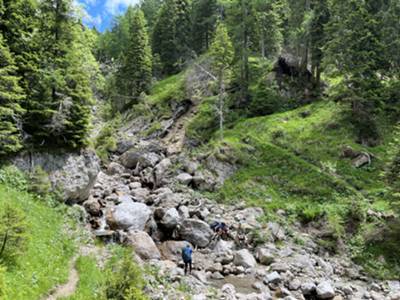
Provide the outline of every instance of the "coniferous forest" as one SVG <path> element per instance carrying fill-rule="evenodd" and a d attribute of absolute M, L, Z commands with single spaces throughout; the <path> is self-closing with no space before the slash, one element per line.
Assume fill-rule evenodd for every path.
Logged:
<path fill-rule="evenodd" d="M 193 299 L 177 297 L 204 295 L 195 299 L 227 299 L 219 280 L 230 283 L 227 278 L 244 276 L 251 291 L 281 299 L 400 299 L 400 159 L 400 0 L 139 0 L 113 16 L 111 24 L 101 30 L 85 21 L 85 5 L 97 1 L 59 0 L 0 0 L 0 299 L 57 299 L 57 286 L 70 281 L 69 268 L 80 276 L 71 294 L 61 294 L 68 299 L 159 299 L 155 295 L 164 293 L 162 299 Z M 218 247 L 202 242 L 215 218 L 223 218 L 237 236 L 243 231 L 248 244 L 238 246 L 235 239 L 227 255 L 212 256 Z M 194 249 L 195 268 L 209 279 L 207 293 L 193 277 L 186 277 L 175 252 L 168 248 L 188 241 Z M 305 254 L 314 266 L 303 278 L 290 259 Z M 90 243 L 95 257 L 82 255 L 83 228 L 104 244 Z M 142 267 L 141 259 L 162 261 L 166 257 L 175 263 L 173 271 L 165 271 L 162 265 Z M 130 221 L 144 219 L 145 223 L 137 228 Z M 307 279 L 312 281 L 312 289 L 302 288 Z M 46 268 L 40 269 L 47 257 L 51 257 Z M 255 269 L 263 265 L 263 278 Z M 183 224 L 197 233 L 185 232 Z M 129 205 L 143 205 L 136 210 Z M 354 286 L 346 289 L 344 281 Z M 131 259 L 134 250 L 139 258 Z M 251 284 L 260 281 L 256 288 Z"/>

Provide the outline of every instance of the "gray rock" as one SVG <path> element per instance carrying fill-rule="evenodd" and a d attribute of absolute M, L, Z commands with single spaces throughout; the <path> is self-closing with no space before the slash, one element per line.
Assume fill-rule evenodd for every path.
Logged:
<path fill-rule="evenodd" d="M 300 288 L 301 288 L 301 290 L 304 295 L 309 295 L 313 293 L 316 289 L 316 287 L 315 283 L 308 281 L 304 282 L 303 282 Z"/>
<path fill-rule="evenodd" d="M 180 221 L 180 216 L 178 212 L 175 208 L 169 208 L 164 214 L 161 221 L 161 224 L 165 226 L 166 228 L 171 229 L 175 228 L 179 223 Z"/>
<path fill-rule="evenodd" d="M 112 176 L 113 175 L 119 175 L 125 172 L 125 167 L 120 164 L 115 162 L 111 162 L 108 167 L 107 170 L 107 174 Z"/>
<path fill-rule="evenodd" d="M 100 170 L 100 162 L 95 153 L 89 150 L 85 150 L 80 153 L 22 153 L 11 162 L 20 169 L 27 172 L 31 171 L 32 166 L 34 167 L 39 166 L 49 174 L 49 178 L 53 189 L 60 191 L 64 201 L 72 204 L 81 203 L 89 197 L 90 191 L 93 187 Z"/>
<path fill-rule="evenodd" d="M 112 219 L 114 224 L 111 224 L 111 226 L 123 229 L 136 230 L 144 230 L 146 224 L 150 217 L 152 212 L 149 207 L 142 203 L 133 202 L 132 200 L 124 199 L 120 204 L 115 207 L 112 213 Z"/>
<path fill-rule="evenodd" d="M 191 175 L 194 175 L 198 168 L 199 168 L 199 164 L 197 162 L 191 161 L 186 161 L 184 164 L 184 170 Z"/>
<path fill-rule="evenodd" d="M 132 190 L 138 189 L 143 187 L 142 186 L 140 182 L 133 182 L 129 184 L 129 188 Z"/>
<path fill-rule="evenodd" d="M 144 169 L 148 167 L 154 167 L 161 159 L 161 157 L 157 154 L 153 152 L 148 152 L 147 150 L 143 149 L 131 149 L 123 154 L 120 158 L 120 161 L 123 166 L 127 168 L 136 168 L 138 164 L 140 165 L 140 169 Z"/>
<path fill-rule="evenodd" d="M 83 206 L 88 213 L 93 216 L 100 216 L 101 214 L 101 206 L 97 199 L 91 198 L 90 199 L 84 202 L 83 205 Z"/>
<path fill-rule="evenodd" d="M 180 174 L 176 177 L 176 178 L 178 182 L 184 185 L 189 185 L 193 178 L 190 174 L 186 173 L 182 173 Z"/>
<path fill-rule="evenodd" d="M 295 278 L 295 279 L 289 281 L 288 288 L 293 291 L 294 290 L 298 290 L 301 286 L 301 281 L 299 279 Z"/>
<path fill-rule="evenodd" d="M 317 295 L 319 299 L 329 299 L 334 297 L 335 296 L 335 292 L 334 289 L 329 281 L 323 281 L 319 283 L 316 288 Z"/>
<path fill-rule="evenodd" d="M 179 233 L 183 239 L 188 241 L 194 245 L 201 247 L 206 247 L 209 243 L 213 233 L 208 224 L 202 221 L 194 219 L 185 219 L 182 223 Z"/>
<path fill-rule="evenodd" d="M 281 227 L 278 223 L 270 222 L 269 224 L 268 222 L 268 227 L 272 234 L 275 240 L 284 240 L 286 237 L 285 232 L 282 226 Z"/>
<path fill-rule="evenodd" d="M 261 248 L 260 247 L 257 251 L 256 256 L 257 260 L 262 264 L 264 265 L 268 265 L 274 262 L 275 259 L 273 254 L 267 249 Z"/>
<path fill-rule="evenodd" d="M 134 200 L 138 201 L 139 202 L 146 202 L 147 199 L 150 193 L 148 189 L 144 188 L 138 188 L 131 191 L 131 195 L 133 196 Z"/>
<path fill-rule="evenodd" d="M 180 206 L 178 209 L 178 211 L 181 217 L 184 219 L 190 218 L 189 209 L 187 206 Z"/>
<path fill-rule="evenodd" d="M 279 283 L 281 281 L 281 277 L 278 272 L 274 272 L 267 274 L 264 278 L 264 283 L 267 284 L 274 283 L 272 284 Z"/>
<path fill-rule="evenodd" d="M 146 232 L 140 231 L 129 231 L 128 236 L 128 242 L 134 249 L 135 253 L 139 255 L 142 259 L 160 259 L 161 255 L 153 240 L 151 238 Z"/>
<path fill-rule="evenodd" d="M 161 181 L 165 176 L 168 170 L 172 164 L 171 160 L 169 158 L 165 158 L 159 162 L 155 168 L 155 174 L 157 182 L 160 183 Z"/>
<path fill-rule="evenodd" d="M 165 259 L 176 262 L 180 262 L 181 260 L 181 254 L 182 248 L 184 248 L 188 243 L 184 241 L 166 241 L 159 245 L 159 249 L 162 255 L 163 259 Z"/>
<path fill-rule="evenodd" d="M 234 253 L 234 264 L 238 266 L 242 266 L 245 268 L 254 268 L 257 264 L 257 263 L 253 255 L 247 249 L 243 249 Z"/>

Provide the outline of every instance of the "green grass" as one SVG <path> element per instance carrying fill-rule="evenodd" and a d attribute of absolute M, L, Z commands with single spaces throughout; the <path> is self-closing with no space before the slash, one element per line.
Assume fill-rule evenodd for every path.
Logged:
<path fill-rule="evenodd" d="M 7 271 L 5 277 L 9 293 L 5 299 L 10 299 L 27 300 L 38 299 L 49 291 L 56 285 L 63 282 L 67 279 L 69 271 L 69 263 L 74 253 L 74 242 L 68 233 L 68 221 L 61 212 L 57 212 L 46 205 L 34 199 L 32 195 L 0 185 L 0 210 L 8 203 L 24 211 L 26 216 L 26 220 L 28 227 L 28 239 L 27 246 L 23 254 L 16 258 L 16 264 L 7 267 Z"/>
<path fill-rule="evenodd" d="M 249 205 L 261 206 L 265 212 L 265 221 L 273 219 L 283 223 L 298 221 L 305 223 L 316 222 L 331 234 L 331 238 L 320 242 L 330 248 L 337 244 L 336 239 L 340 238 L 348 244 L 353 244 L 358 240 L 353 250 L 354 258 L 365 265 L 367 270 L 377 277 L 388 278 L 399 275 L 400 256 L 389 253 L 388 249 L 397 243 L 396 238 L 386 241 L 376 242 L 376 236 L 366 234 L 363 229 L 367 225 L 375 230 L 381 226 L 381 221 L 366 219 L 366 213 L 368 209 L 383 213 L 393 213 L 394 210 L 388 196 L 386 185 L 381 176 L 385 165 L 386 150 L 392 138 L 390 121 L 386 117 L 379 121 L 382 138 L 381 144 L 376 147 L 367 147 L 357 144 L 351 121 L 347 119 L 345 107 L 336 103 L 322 101 L 290 111 L 267 116 L 241 120 L 232 129 L 226 130 L 223 142 L 212 140 L 205 149 L 220 159 L 237 163 L 239 167 L 238 171 L 226 181 L 220 190 L 214 196 L 221 201 L 228 203 L 244 201 Z M 355 150 L 368 152 L 373 155 L 372 165 L 355 169 L 350 159 L 341 157 L 344 146 L 349 146 Z M 286 210 L 286 216 L 282 217 L 275 212 L 280 209 Z M 385 257 L 388 263 L 380 263 L 380 256 Z"/>
<path fill-rule="evenodd" d="M 77 259 L 76 268 L 79 274 L 79 280 L 78 287 L 74 295 L 66 299 L 69 300 L 92 300 L 99 299 L 102 295 L 102 286 L 105 279 L 103 271 L 97 266 L 96 258 L 92 257 L 84 257 L 82 256 Z"/>

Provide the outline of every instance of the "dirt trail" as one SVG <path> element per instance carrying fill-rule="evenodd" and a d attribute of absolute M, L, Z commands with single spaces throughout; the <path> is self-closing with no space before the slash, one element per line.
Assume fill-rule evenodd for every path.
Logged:
<path fill-rule="evenodd" d="M 162 139 L 163 144 L 167 146 L 167 150 L 170 155 L 180 153 L 182 150 L 184 145 L 186 132 L 186 127 L 188 122 L 193 116 L 197 110 L 197 105 L 192 105 L 188 111 L 177 120 L 173 127 L 166 136 Z"/>
<path fill-rule="evenodd" d="M 50 296 L 44 299 L 46 300 L 56 300 L 61 298 L 65 298 L 73 295 L 76 291 L 79 280 L 79 276 L 78 272 L 75 267 L 76 259 L 72 259 L 71 266 L 68 278 L 68 281 L 64 284 L 57 287 L 52 291 Z"/>

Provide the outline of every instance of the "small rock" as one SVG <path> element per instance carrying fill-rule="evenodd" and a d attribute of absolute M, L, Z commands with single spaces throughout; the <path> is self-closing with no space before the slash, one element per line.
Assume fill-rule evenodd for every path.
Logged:
<path fill-rule="evenodd" d="M 115 162 L 111 162 L 108 167 L 107 170 L 107 174 L 112 176 L 113 175 L 119 175 L 125 172 L 125 167 L 120 164 Z"/>
<path fill-rule="evenodd" d="M 264 265 L 268 265 L 274 262 L 274 256 L 269 250 L 262 248 L 261 248 L 257 250 L 256 256 L 259 262 Z"/>
<path fill-rule="evenodd" d="M 245 268 L 254 268 L 257 264 L 257 263 L 253 255 L 247 249 L 243 249 L 236 252 L 235 251 L 234 258 L 234 264 L 238 266 L 242 266 Z"/>
<path fill-rule="evenodd" d="M 281 277 L 278 272 L 274 272 L 267 274 L 264 278 L 264 283 L 268 284 L 273 283 L 279 283 L 281 281 Z"/>
<path fill-rule="evenodd" d="M 179 174 L 176 178 L 178 181 L 180 183 L 184 185 L 189 185 L 193 178 L 190 174 L 186 173 L 183 173 Z"/>
<path fill-rule="evenodd" d="M 313 293 L 316 289 L 316 285 L 312 282 L 305 282 L 303 283 L 302 283 L 301 287 L 300 287 L 303 294 L 305 295 L 309 295 Z"/>
<path fill-rule="evenodd" d="M 318 298 L 321 299 L 329 299 L 334 297 L 335 296 L 335 292 L 330 282 L 328 281 L 321 281 L 323 282 L 319 283 L 316 289 Z"/>

